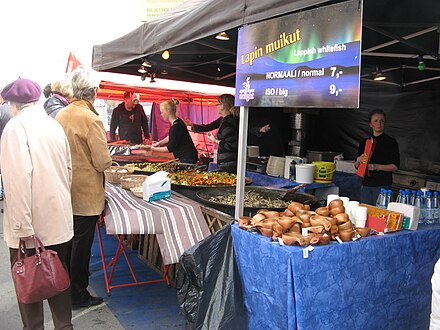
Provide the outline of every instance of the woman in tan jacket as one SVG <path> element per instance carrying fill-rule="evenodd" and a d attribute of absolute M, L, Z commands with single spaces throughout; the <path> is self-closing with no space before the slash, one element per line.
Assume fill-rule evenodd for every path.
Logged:
<path fill-rule="evenodd" d="M 87 290 L 89 279 L 88 271 L 96 223 L 104 208 L 105 199 L 104 180 L 104 171 L 111 166 L 111 157 L 107 147 L 106 133 L 102 122 L 93 106 L 98 86 L 97 82 L 94 83 L 92 73 L 80 68 L 73 72 L 71 79 L 71 84 L 73 92 L 73 98 L 70 104 L 57 114 L 56 119 L 64 129 L 70 145 L 72 156 L 72 199 L 74 226 L 74 237 L 72 241 L 72 253 L 70 266 L 72 301 L 73 308 L 88 307 L 103 303 L 102 297 L 93 297 Z"/>

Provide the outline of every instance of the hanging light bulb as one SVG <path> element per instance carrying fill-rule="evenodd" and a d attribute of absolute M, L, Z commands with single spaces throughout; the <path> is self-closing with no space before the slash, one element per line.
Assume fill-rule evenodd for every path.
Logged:
<path fill-rule="evenodd" d="M 376 72 L 374 74 L 373 80 L 378 81 L 382 81 L 387 79 L 386 77 L 379 68 L 380 67 L 376 66 Z"/>
<path fill-rule="evenodd" d="M 225 41 L 230 39 L 227 33 L 223 31 L 224 32 L 219 33 L 216 37 L 216 39 L 220 40 Z"/>
<path fill-rule="evenodd" d="M 139 73 L 143 74 L 147 73 L 147 71 L 144 66 L 141 66 L 138 70 Z"/>
<path fill-rule="evenodd" d="M 167 50 L 166 50 L 162 53 L 162 57 L 164 60 L 168 60 L 170 56 L 170 52 Z"/>
<path fill-rule="evenodd" d="M 374 77 L 374 80 L 377 81 L 381 81 L 386 80 L 386 76 L 381 72 L 377 72 Z"/>
<path fill-rule="evenodd" d="M 419 55 L 418 60 L 419 60 L 418 65 L 418 67 L 417 67 L 419 71 L 424 71 L 426 69 L 426 65 L 423 59 L 423 55 Z"/>

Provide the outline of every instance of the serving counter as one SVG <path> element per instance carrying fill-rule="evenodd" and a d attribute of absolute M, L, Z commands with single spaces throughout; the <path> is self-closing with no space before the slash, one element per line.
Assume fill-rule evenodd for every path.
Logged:
<path fill-rule="evenodd" d="M 111 184 L 107 182 L 105 191 L 106 195 L 106 207 L 104 219 L 107 234 L 118 236 L 119 246 L 110 263 L 106 263 L 104 251 L 101 250 L 104 270 L 110 269 L 117 261 L 120 255 L 125 253 L 125 248 L 133 241 L 133 237 L 139 237 L 139 256 L 165 278 L 170 285 L 174 283 L 176 267 L 174 265 L 178 263 L 180 255 L 195 244 L 219 229 L 232 220 L 230 216 L 204 206 L 173 191 L 170 198 L 151 202 L 147 202 L 133 195 L 131 191 L 122 189 L 120 185 Z M 112 277 L 111 273 L 108 279 L 105 271 L 105 279 L 108 293 L 110 293 Z M 133 284 L 138 284 L 135 279 Z"/>
<path fill-rule="evenodd" d="M 141 163 L 146 162 L 157 163 L 166 162 L 174 159 L 173 153 L 162 153 L 153 151 L 137 150 L 137 152 L 132 151 L 132 154 L 128 155 L 112 155 L 112 160 L 121 164 L 134 163 Z"/>
<path fill-rule="evenodd" d="M 440 256 L 440 226 L 432 226 L 415 231 L 401 231 L 379 236 L 374 236 L 342 244 L 335 243 L 324 246 L 316 246 L 309 253 L 308 258 L 304 258 L 304 249 L 296 246 L 282 246 L 261 235 L 248 232 L 240 229 L 235 224 L 232 229 L 234 249 L 242 283 L 249 329 L 397 329 L 428 329 L 431 297 L 431 278 L 435 263 Z"/>

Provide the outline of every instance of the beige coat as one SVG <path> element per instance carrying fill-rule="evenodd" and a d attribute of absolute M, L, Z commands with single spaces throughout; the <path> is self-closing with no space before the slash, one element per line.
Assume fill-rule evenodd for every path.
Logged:
<path fill-rule="evenodd" d="M 52 118 L 48 117 L 42 105 L 33 105 L 25 108 L 9 121 L 5 128 L 1 139 L 0 160 L 5 193 L 3 222 L 4 228 L 4 238 L 8 246 L 12 248 L 18 248 L 19 237 L 25 237 L 35 234 L 40 238 L 44 245 L 52 245 L 59 244 L 69 241 L 73 236 L 73 219 L 70 189 L 72 169 L 69 145 L 65 134 L 61 126 Z M 29 240 L 27 246 L 33 246 Z"/>
<path fill-rule="evenodd" d="M 72 166 L 73 170 L 72 189 L 72 203 L 74 215 L 87 216 L 99 215 L 103 211 L 105 202 L 104 179 L 104 171 L 111 166 L 111 157 L 107 147 L 106 133 L 102 122 L 92 104 L 83 100 L 75 100 L 56 115 L 56 119 L 63 127 L 69 141 L 72 155 Z"/>

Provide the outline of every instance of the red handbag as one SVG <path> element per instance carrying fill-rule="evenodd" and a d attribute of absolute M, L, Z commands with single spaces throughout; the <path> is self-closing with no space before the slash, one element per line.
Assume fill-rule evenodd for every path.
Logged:
<path fill-rule="evenodd" d="M 50 298 L 64 291 L 69 288 L 70 284 L 69 276 L 60 259 L 56 251 L 45 248 L 39 238 L 34 235 L 35 249 L 35 255 L 27 256 L 25 241 L 20 239 L 18 254 L 18 258 L 12 268 L 12 275 L 18 301 L 24 304 L 34 303 L 40 301 Z"/>

